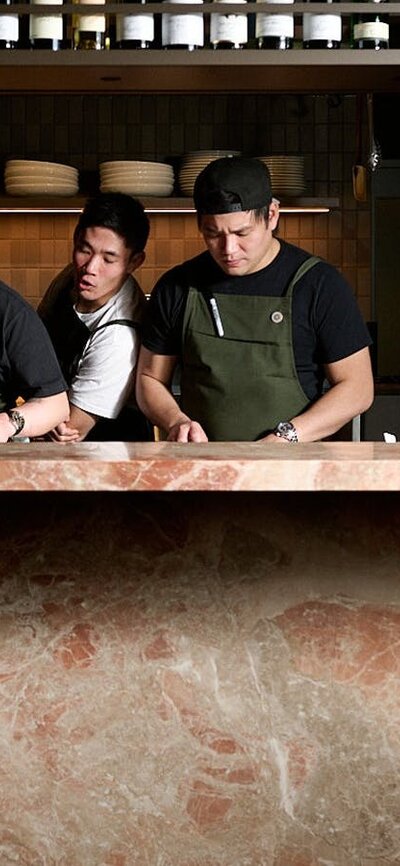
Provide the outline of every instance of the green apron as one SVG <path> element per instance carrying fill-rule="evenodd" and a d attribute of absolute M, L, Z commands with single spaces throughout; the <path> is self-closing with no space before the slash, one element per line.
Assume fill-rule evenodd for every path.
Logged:
<path fill-rule="evenodd" d="M 252 441 L 258 439 L 274 428 L 279 421 L 289 419 L 304 411 L 310 402 L 299 381 L 295 364 L 292 337 L 292 299 L 294 286 L 302 276 L 321 259 L 311 256 L 298 268 L 283 297 L 268 297 L 206 293 L 190 286 L 184 318 L 182 356 L 181 397 L 180 406 L 187 415 L 201 424 L 210 441 Z"/>

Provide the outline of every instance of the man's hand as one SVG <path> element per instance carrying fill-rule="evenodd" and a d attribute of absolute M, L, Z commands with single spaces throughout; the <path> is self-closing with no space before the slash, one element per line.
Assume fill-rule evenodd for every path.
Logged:
<path fill-rule="evenodd" d="M 167 441 L 182 442 L 180 443 L 191 442 L 207 442 L 208 438 L 200 424 L 198 422 L 187 419 L 189 420 L 179 422 L 172 426 L 168 432 Z"/>
<path fill-rule="evenodd" d="M 79 432 L 76 428 L 70 427 L 68 423 L 63 422 L 49 432 L 48 436 L 50 440 L 58 443 L 67 444 L 72 442 L 81 441 L 81 437 Z"/>
<path fill-rule="evenodd" d="M 275 434 L 271 432 L 266 436 L 256 441 L 265 443 L 266 442 L 270 443 L 271 442 L 284 444 L 288 445 L 289 444 L 293 444 L 283 437 L 280 437 Z"/>
<path fill-rule="evenodd" d="M 12 437 L 15 432 L 15 428 L 11 423 L 7 413 L 3 411 L 0 415 L 0 443 L 6 443 L 10 437 Z"/>

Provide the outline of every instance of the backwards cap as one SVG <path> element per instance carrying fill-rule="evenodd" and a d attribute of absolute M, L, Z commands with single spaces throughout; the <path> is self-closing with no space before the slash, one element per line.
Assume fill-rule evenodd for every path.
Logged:
<path fill-rule="evenodd" d="M 213 161 L 206 166 L 196 178 L 193 195 L 196 209 L 198 215 L 211 214 L 220 214 L 260 209 L 270 204 L 272 197 L 271 179 L 267 166 L 260 160 L 256 158 L 238 157 L 224 157 Z"/>

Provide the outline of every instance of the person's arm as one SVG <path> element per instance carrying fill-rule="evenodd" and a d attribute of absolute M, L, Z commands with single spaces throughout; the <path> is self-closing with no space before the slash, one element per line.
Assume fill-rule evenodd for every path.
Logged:
<path fill-rule="evenodd" d="M 135 368 L 138 350 L 138 337 L 135 329 L 127 325 L 113 323 L 93 333 L 93 337 L 86 346 L 76 373 L 70 385 L 69 393 L 70 417 L 68 422 L 57 426 L 50 434 L 52 441 L 64 444 L 83 441 L 91 430 L 99 420 L 116 418 L 132 393 L 134 386 Z"/>
<path fill-rule="evenodd" d="M 373 401 L 374 390 L 372 370 L 369 350 L 367 347 L 339 361 L 325 365 L 325 374 L 331 388 L 305 412 L 290 419 L 280 419 L 291 421 L 296 429 L 299 442 L 310 442 L 324 439 L 334 433 L 359 414 L 365 412 L 371 405 Z M 260 441 L 273 441 L 288 444 L 286 439 L 270 434 Z"/>
<path fill-rule="evenodd" d="M 182 411 L 171 393 L 170 388 L 172 377 L 177 361 L 177 357 L 155 354 L 142 346 L 139 355 L 136 385 L 136 397 L 139 407 L 151 422 L 165 432 L 168 441 L 185 442 L 191 441 L 198 442 L 204 442 L 208 441 L 206 434 L 199 423 L 191 419 Z"/>
<path fill-rule="evenodd" d="M 79 408 L 70 403 L 69 405 L 70 411 L 70 415 L 69 419 L 55 426 L 49 433 L 49 437 L 52 441 L 64 444 L 83 441 L 99 419 L 99 416 L 94 415 Z"/>
<path fill-rule="evenodd" d="M 62 392 L 57 394 L 45 397 L 32 399 L 27 401 L 20 406 L 15 407 L 18 412 L 24 419 L 24 426 L 20 433 L 15 439 L 27 437 L 32 438 L 44 435 L 51 429 L 57 425 L 67 420 L 69 416 L 69 406 L 66 392 Z M 15 427 L 10 420 L 6 412 L 0 413 L 0 442 L 4 443 L 15 434 Z"/>

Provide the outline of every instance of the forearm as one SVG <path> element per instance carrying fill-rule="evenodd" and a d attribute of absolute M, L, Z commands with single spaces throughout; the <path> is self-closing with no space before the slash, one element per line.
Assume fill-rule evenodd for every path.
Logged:
<path fill-rule="evenodd" d="M 150 376 L 143 374 L 137 382 L 136 396 L 139 407 L 153 425 L 160 428 L 166 433 L 177 424 L 189 420 L 187 415 L 181 411 L 179 406 L 167 386 Z"/>
<path fill-rule="evenodd" d="M 319 441 L 333 434 L 356 416 L 366 410 L 372 401 L 367 390 L 361 389 L 359 394 L 355 393 L 354 384 L 346 382 L 340 382 L 331 388 L 314 404 L 304 413 L 291 419 L 297 431 L 299 441 L 306 442 Z"/>
<path fill-rule="evenodd" d="M 70 403 L 70 416 L 67 422 L 56 425 L 50 432 L 50 439 L 61 444 L 67 444 L 84 441 L 90 431 L 95 425 L 98 417 L 79 408 Z"/>
<path fill-rule="evenodd" d="M 24 419 L 24 426 L 20 433 L 16 438 L 22 438 L 27 437 L 32 438 L 43 435 L 55 426 L 69 418 L 69 406 L 67 396 L 65 392 L 47 397 L 34 399 L 27 401 L 17 408 L 18 412 Z M 0 441 L 5 442 L 14 435 L 15 429 L 11 423 L 6 413 L 1 413 Z"/>

